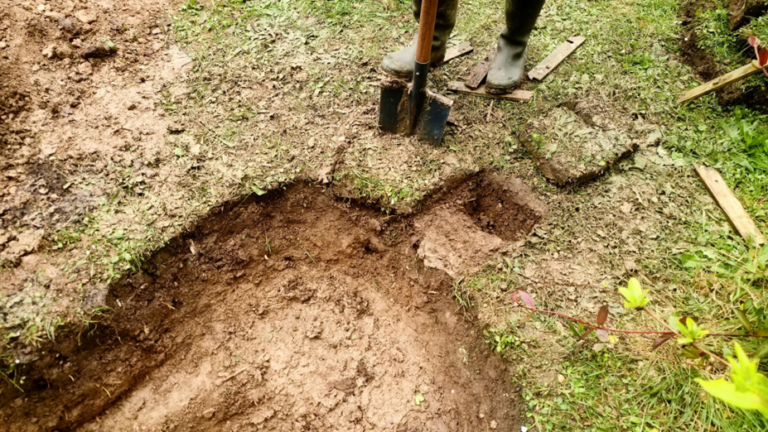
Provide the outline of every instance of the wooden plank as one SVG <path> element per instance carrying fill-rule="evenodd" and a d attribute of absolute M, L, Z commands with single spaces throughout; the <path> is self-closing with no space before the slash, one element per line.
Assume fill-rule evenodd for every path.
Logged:
<path fill-rule="evenodd" d="M 466 41 L 456 46 L 451 47 L 446 50 L 446 54 L 444 60 L 439 64 L 445 64 L 459 57 L 466 55 L 470 53 L 475 49 L 472 47 L 470 42 Z"/>
<path fill-rule="evenodd" d="M 487 93 L 485 90 L 484 85 L 474 90 L 469 88 L 462 82 L 455 81 L 448 83 L 448 90 L 459 93 L 505 100 L 524 102 L 528 102 L 532 100 L 533 96 L 533 92 L 524 90 L 515 90 L 510 93 L 504 94 L 497 94 Z"/>
<path fill-rule="evenodd" d="M 697 99 L 707 94 L 717 90 L 727 85 L 744 79 L 750 76 L 762 72 L 756 60 L 748 64 L 728 73 L 688 91 L 679 97 L 678 102 L 680 104 Z"/>
<path fill-rule="evenodd" d="M 481 85 L 489 71 L 492 62 L 495 57 L 497 49 L 495 45 L 486 55 L 483 60 L 478 63 L 472 70 L 469 77 L 465 82 L 466 87 L 470 89 L 477 89 Z"/>
<path fill-rule="evenodd" d="M 568 40 L 559 46 L 534 68 L 528 73 L 528 78 L 541 81 L 550 73 L 581 45 L 583 44 L 586 38 L 582 36 L 574 36 L 567 39 Z"/>
<path fill-rule="evenodd" d="M 726 215 L 730 223 L 743 238 L 747 241 L 752 236 L 759 246 L 765 243 L 765 239 L 754 222 L 746 212 L 741 204 L 727 185 L 720 174 L 716 169 L 694 164 L 695 170 L 707 189 Z"/>

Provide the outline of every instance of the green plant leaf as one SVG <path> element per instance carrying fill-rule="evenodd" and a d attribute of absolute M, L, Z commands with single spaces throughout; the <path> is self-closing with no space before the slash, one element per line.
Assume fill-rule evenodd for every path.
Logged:
<path fill-rule="evenodd" d="M 734 407 L 747 410 L 758 410 L 764 417 L 768 418 L 768 378 L 757 372 L 758 360 L 750 360 L 737 341 L 733 345 L 737 358 L 729 357 L 728 360 L 731 365 L 730 376 L 730 382 L 720 379 L 712 381 L 696 380 L 706 392 Z"/>
<path fill-rule="evenodd" d="M 682 345 L 690 344 L 705 337 L 709 332 L 702 329 L 691 317 L 687 317 L 683 320 L 673 316 L 669 318 L 669 323 L 671 327 L 679 331 L 683 337 L 678 338 L 677 342 Z M 685 321 L 684 325 L 681 321 Z"/>
<path fill-rule="evenodd" d="M 414 401 L 417 406 L 424 402 L 425 402 L 425 397 L 419 392 L 415 394 Z"/>
<path fill-rule="evenodd" d="M 700 379 L 695 379 L 705 391 L 714 397 L 721 400 L 734 407 L 749 410 L 759 410 L 763 416 L 768 417 L 768 401 L 764 401 L 757 393 L 739 392 L 734 384 L 722 379 L 711 381 L 707 381 Z"/>
<path fill-rule="evenodd" d="M 735 309 L 735 313 L 737 317 L 747 332 L 752 333 L 752 326 L 748 318 L 744 312 L 740 309 L 736 308 L 738 309 Z"/>
<path fill-rule="evenodd" d="M 642 309 L 649 301 L 646 295 L 650 290 L 643 290 L 639 281 L 635 278 L 631 278 L 628 283 L 628 288 L 620 287 L 619 291 L 623 296 L 625 300 L 624 307 L 628 309 Z"/>

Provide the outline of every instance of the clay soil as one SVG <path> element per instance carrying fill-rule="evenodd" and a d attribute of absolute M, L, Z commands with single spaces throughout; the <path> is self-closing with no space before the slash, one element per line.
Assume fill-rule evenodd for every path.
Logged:
<path fill-rule="evenodd" d="M 333 197 L 329 189 L 300 182 L 262 198 L 227 204 L 202 221 L 194 231 L 172 241 L 145 264 L 144 270 L 112 286 L 107 299 L 112 311 L 89 332 L 69 336 L 52 348 L 28 371 L 32 386 L 23 394 L 3 393 L 0 402 L 0 423 L 9 431 L 68 430 L 179 430 L 332 430 L 443 431 L 520 430 L 519 395 L 508 366 L 483 343 L 482 330 L 471 322 L 471 312 L 458 308 L 452 297 L 452 274 L 460 274 L 491 260 L 494 255 L 514 249 L 520 239 L 545 215 L 543 206 L 520 181 L 485 174 L 452 182 L 424 204 L 422 212 L 407 218 L 391 216 Z"/>
<path fill-rule="evenodd" d="M 681 21 L 683 28 L 680 40 L 683 62 L 694 70 L 702 82 L 710 81 L 753 60 L 752 51 L 744 39 L 744 57 L 738 60 L 738 64 L 734 63 L 726 65 L 718 63 L 711 54 L 699 46 L 700 37 L 697 33 L 695 26 L 696 13 L 716 8 L 715 2 L 708 0 L 691 0 L 684 4 L 681 14 Z M 764 109 L 768 107 L 768 88 L 752 89 L 747 92 L 742 91 L 737 83 L 725 87 L 717 92 L 718 102 L 722 105 L 738 105 L 743 104 L 753 108 Z M 739 8 L 738 5 L 743 5 L 744 0 L 730 0 L 729 5 L 730 14 L 734 33 L 740 27 L 747 23 L 750 16 L 765 13 L 763 9 L 754 9 L 741 13 L 741 18 L 735 20 L 734 10 L 740 10 L 744 12 L 744 8 Z"/>

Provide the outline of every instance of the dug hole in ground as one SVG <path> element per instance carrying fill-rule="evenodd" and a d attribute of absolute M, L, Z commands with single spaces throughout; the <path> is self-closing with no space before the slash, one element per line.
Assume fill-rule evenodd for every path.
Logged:
<path fill-rule="evenodd" d="M 20 397 L 2 399 L 2 423 L 11 431 L 54 430 L 104 431 L 109 430 L 351 430 L 440 431 L 519 430 L 525 422 L 517 388 L 507 365 L 483 343 L 482 330 L 454 300 L 452 284 L 456 278 L 502 253 L 514 252 L 525 234 L 545 215 L 545 207 L 520 180 L 485 173 L 447 182 L 412 217 L 392 216 L 334 196 L 328 188 L 299 182 L 264 197 L 225 204 L 202 221 L 193 231 L 173 240 L 147 262 L 142 272 L 110 286 L 108 305 L 114 309 L 91 337 L 57 343 L 57 352 L 47 352 L 48 362 L 32 371 L 36 388 Z"/>

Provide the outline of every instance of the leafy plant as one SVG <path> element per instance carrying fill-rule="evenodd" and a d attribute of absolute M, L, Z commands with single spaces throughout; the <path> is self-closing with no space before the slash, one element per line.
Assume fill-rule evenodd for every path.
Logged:
<path fill-rule="evenodd" d="M 624 307 L 628 309 L 642 309 L 650 301 L 645 295 L 650 291 L 648 290 L 643 291 L 639 281 L 635 278 L 631 278 L 626 288 L 619 288 L 619 291 L 623 296 L 625 300 Z"/>
<path fill-rule="evenodd" d="M 768 70 L 765 68 L 768 63 L 768 49 L 764 48 L 760 48 L 761 41 L 754 36 L 755 35 L 750 35 L 748 41 L 749 41 L 749 45 L 753 47 L 758 64 L 762 69 L 763 73 L 768 77 Z"/>
<path fill-rule="evenodd" d="M 486 337 L 486 342 L 492 349 L 495 353 L 504 353 L 509 349 L 519 345 L 519 341 L 513 335 L 507 334 L 504 330 L 492 328 L 485 331 L 484 333 Z"/>
<path fill-rule="evenodd" d="M 669 330 L 664 331 L 654 330 L 628 330 L 604 327 L 609 314 L 608 306 L 602 306 L 599 310 L 594 324 L 560 312 L 538 309 L 535 304 L 531 295 L 523 291 L 512 292 L 511 298 L 520 306 L 530 311 L 559 316 L 578 323 L 583 327 L 589 328 L 583 334 L 570 325 L 571 330 L 581 341 L 593 331 L 598 331 L 598 338 L 602 341 L 610 341 L 609 333 L 613 332 L 617 333 L 659 335 L 654 341 L 651 350 L 655 350 L 668 341 L 677 336 L 678 343 L 683 346 L 681 352 L 683 356 L 697 359 L 707 356 L 724 364 L 729 364 L 723 359 L 696 343 L 708 336 L 731 337 L 746 337 L 761 338 L 768 337 L 768 332 L 760 331 L 754 332 L 753 327 L 747 319 L 747 325 L 743 326 L 750 334 L 722 333 L 711 333 L 699 327 L 695 320 L 689 317 L 678 318 L 670 317 L 668 324 L 659 319 L 655 314 L 646 308 L 649 301 L 646 295 L 649 290 L 643 290 L 639 281 L 631 277 L 627 287 L 618 288 L 625 300 L 624 307 L 628 309 L 641 310 L 655 321 Z"/>
<path fill-rule="evenodd" d="M 768 379 L 757 371 L 759 360 L 750 360 L 737 341 L 733 346 L 737 358 L 729 357 L 730 369 L 730 382 L 722 379 L 707 381 L 700 379 L 695 379 L 705 391 L 714 397 L 734 407 L 746 410 L 756 410 L 768 419 Z"/>
<path fill-rule="evenodd" d="M 674 317 L 670 317 L 669 322 L 671 327 L 679 331 L 683 337 L 677 339 L 678 343 L 682 345 L 691 344 L 705 337 L 709 332 L 700 328 L 696 322 L 690 317 L 685 317 L 678 319 Z"/>
<path fill-rule="evenodd" d="M 742 309 L 738 311 L 737 316 L 748 334 L 712 333 L 704 329 L 691 317 L 678 318 L 671 315 L 667 324 L 657 317 L 646 307 L 649 301 L 646 295 L 649 290 L 643 290 L 638 279 L 630 278 L 627 287 L 618 288 L 624 299 L 624 307 L 628 309 L 640 310 L 670 331 L 646 330 L 628 330 L 604 327 L 609 315 L 609 308 L 605 305 L 600 307 L 594 324 L 563 313 L 536 308 L 532 295 L 522 291 L 516 291 L 510 296 L 518 305 L 528 310 L 563 317 L 579 324 L 579 330 L 569 322 L 568 326 L 579 340 L 575 350 L 589 334 L 594 331 L 601 342 L 592 347 L 597 352 L 605 347 L 604 341 L 614 345 L 617 341 L 609 332 L 653 335 L 659 335 L 654 341 L 651 350 L 655 350 L 668 341 L 676 337 L 681 347 L 679 352 L 683 357 L 702 360 L 708 357 L 730 367 L 730 382 L 720 379 L 712 381 L 696 380 L 708 393 L 734 407 L 749 410 L 757 410 L 768 419 L 768 378 L 757 372 L 758 359 L 768 353 L 768 347 L 758 350 L 755 356 L 757 360 L 750 360 L 736 341 L 735 346 L 736 359 L 729 357 L 727 361 L 698 344 L 708 336 L 768 338 L 768 331 L 757 330 Z M 490 332 L 486 332 L 488 343 L 494 345 L 495 351 L 500 352 L 506 340 L 492 328 Z M 696 366 L 690 363 L 685 364 Z"/>

